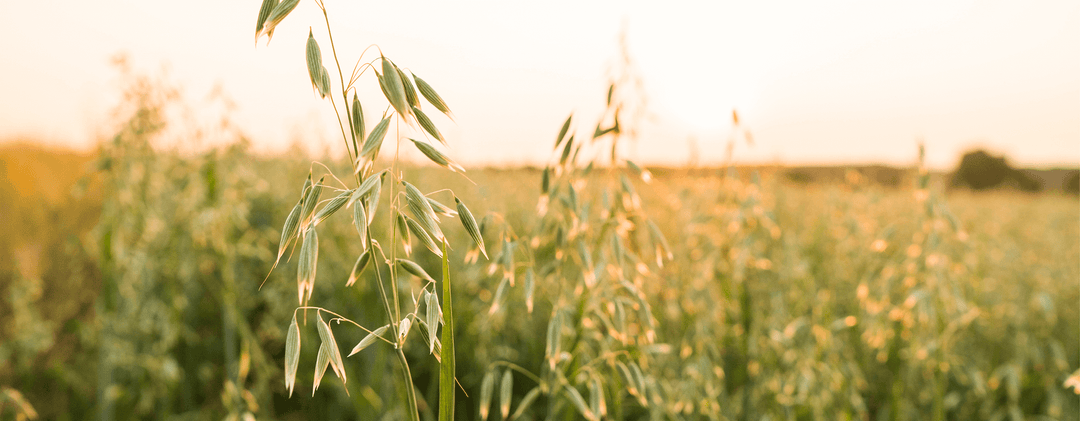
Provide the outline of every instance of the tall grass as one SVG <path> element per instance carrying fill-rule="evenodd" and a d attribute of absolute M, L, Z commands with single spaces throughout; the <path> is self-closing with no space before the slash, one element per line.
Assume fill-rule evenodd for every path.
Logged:
<path fill-rule="evenodd" d="M 165 109 L 179 105 L 174 91 L 133 74 L 121 125 L 96 153 L 95 167 L 73 196 L 38 207 L 0 182 L 0 217 L 35 214 L 0 237 L 0 419 L 36 415 L 44 419 L 434 419 L 453 415 L 461 419 L 897 419 L 1078 419 L 1077 378 L 1080 374 L 1080 206 L 1074 198 L 1052 195 L 942 193 L 915 160 L 904 186 L 884 189 L 853 176 L 843 183 L 791 185 L 772 175 L 720 170 L 649 172 L 620 157 L 616 146 L 634 119 L 621 114 L 619 84 L 613 86 L 608 111 L 597 125 L 568 118 L 545 170 L 472 170 L 467 178 L 446 178 L 446 168 L 380 160 L 354 173 L 371 130 L 351 128 L 353 100 L 334 92 L 352 159 L 313 166 L 310 158 L 253 155 L 238 132 L 213 135 L 234 145 L 197 153 L 182 153 L 160 147 L 172 124 Z M 409 207 L 409 194 L 399 179 L 429 191 L 457 217 L 441 214 L 442 223 L 464 215 L 451 200 L 477 204 L 474 228 L 441 230 L 446 240 L 431 247 L 419 237 L 435 233 Z M 360 187 L 388 167 L 378 201 L 369 194 L 322 220 L 334 199 Z M 310 301 L 298 310 L 297 285 L 306 234 L 318 237 L 317 269 L 300 278 Z M 335 343 L 349 350 L 367 339 L 371 346 L 333 363 L 320 361 L 318 344 Z M 283 223 L 299 201 L 295 244 L 277 263 Z M 457 372 L 445 375 L 445 343 L 452 324 Z M 355 270 L 358 256 L 383 249 L 365 271 Z M 328 369 L 343 377 L 310 396 Z M 299 355 L 287 353 L 294 314 Z M 433 352 L 432 333 L 441 307 L 444 325 Z M 377 216 L 359 227 L 356 205 Z M 459 389 L 451 400 L 444 385 L 454 376 Z M 406 258 L 431 277 L 412 276 Z M 417 136 L 436 136 L 423 127 L 412 128 Z M 342 315 L 366 328 L 342 326 Z M 412 340 L 400 341 L 406 319 Z M 452 280 L 452 295 L 435 278 Z M 379 72 L 387 61 L 371 60 Z M 450 399 L 456 408 L 439 410 Z"/>
<path fill-rule="evenodd" d="M 847 414 L 859 419 L 926 419 L 942 408 L 946 419 L 987 419 L 1003 415 L 1077 420 L 1077 398 L 1061 384 L 1080 367 L 1077 258 L 1080 254 L 1080 207 L 1069 197 L 957 193 L 943 199 L 961 229 L 928 212 L 911 187 L 895 190 L 863 184 L 787 185 L 766 174 L 757 182 L 697 171 L 660 176 L 648 185 L 630 178 L 647 214 L 667 239 L 674 258 L 658 268 L 653 253 L 640 253 L 656 276 L 643 277 L 641 291 L 650 306 L 656 337 L 651 346 L 625 345 L 601 323 L 588 326 L 578 321 L 570 274 L 581 272 L 574 254 L 548 277 L 533 273 L 532 313 L 527 310 L 525 283 L 534 228 L 544 225 L 536 210 L 542 172 L 478 170 L 469 173 L 483 190 L 461 180 L 446 183 L 465 201 L 489 204 L 481 221 L 493 263 L 502 246 L 497 220 L 505 221 L 525 243 L 515 259 L 515 286 L 505 288 L 496 313 L 490 314 L 503 272 L 501 265 L 489 276 L 490 263 L 462 264 L 470 248 L 449 249 L 458 355 L 458 419 L 478 419 L 483 376 L 494 370 L 489 418 L 502 417 L 500 382 L 510 364 L 551 379 L 546 336 L 553 314 L 566 314 L 560 345 L 574 358 L 556 365 L 591 408 L 589 375 L 600 376 L 609 418 L 642 419 L 654 412 L 676 418 L 754 419 L 759 418 L 830 419 Z M 69 202 L 55 210 L 55 224 L 103 205 L 99 228 L 89 233 L 75 224 L 50 243 L 40 274 L 5 268 L 4 324 L 0 378 L 28 401 L 43 419 L 94 419 L 109 401 L 114 418 L 160 418 L 164 413 L 211 419 L 249 412 L 259 419 L 402 418 L 393 347 L 378 345 L 347 359 L 348 395 L 340 385 L 287 399 L 283 367 L 287 323 L 296 304 L 296 258 L 282 263 L 259 292 L 296 192 L 283 193 L 270 186 L 306 177 L 309 165 L 302 159 L 252 156 L 243 146 L 191 156 L 129 145 L 134 139 L 103 149 L 101 178 L 116 182 L 96 199 Z M 379 320 L 377 286 L 361 282 L 342 293 L 360 249 L 350 222 L 333 218 L 320 225 L 320 265 L 312 298 L 326 307 L 354 312 L 356 320 Z M 517 418 L 580 418 L 566 388 L 536 397 Z M 645 380 L 646 406 L 630 391 L 620 368 L 591 347 L 630 348 Z M 436 364 L 417 364 L 411 367 L 423 419 L 438 401 Z M 515 368 L 510 389 L 510 417 L 538 384 Z M 607 186 L 622 196 L 619 175 L 593 170 L 584 186 Z M 402 168 L 420 184 L 441 179 L 433 168 Z M 359 343 L 363 332 L 334 329 L 339 343 Z M 413 254 L 432 275 L 441 262 L 433 254 Z M 423 359 L 429 350 L 419 342 L 405 351 L 410 360 Z M 587 358 L 596 361 L 583 379 L 570 366 Z M 447 230 L 451 245 L 471 242 L 464 230 Z M 581 202 L 602 203 L 603 193 L 578 192 Z M 311 391 L 313 375 L 298 375 L 296 389 Z M 225 275 L 235 276 L 235 300 L 227 301 Z M 392 230 L 385 220 L 372 225 L 373 235 L 384 236 Z M 106 297 L 116 298 L 116 312 L 95 309 Z M 301 358 L 302 368 L 316 361 L 314 345 Z M 103 353 L 112 359 L 110 379 L 102 376 Z M 308 345 L 319 341 L 313 328 L 300 337 Z M 549 207 L 551 218 L 563 214 L 561 201 Z M 627 320 L 640 320 L 623 300 Z M 935 286 L 956 292 L 919 292 Z M 935 333 L 943 321 L 947 336 Z"/>
<path fill-rule="evenodd" d="M 274 267 L 293 245 L 298 255 L 297 279 L 299 306 L 294 311 L 287 332 L 284 361 L 286 386 L 291 396 L 295 386 L 302 346 L 298 312 L 306 326 L 309 310 L 314 310 L 320 345 L 315 365 L 313 395 L 329 365 L 343 384 L 347 382 L 347 370 L 332 326 L 345 321 L 367 334 L 345 357 L 350 357 L 373 345 L 391 345 L 401 372 L 399 387 L 405 404 L 386 411 L 399 411 L 407 419 L 419 421 L 422 406 L 429 414 L 433 405 L 418 400 L 412 369 L 404 350 L 413 325 L 439 366 L 439 420 L 448 421 L 454 418 L 456 383 L 453 320 L 444 321 L 442 308 L 453 315 L 447 238 L 440 225 L 440 216 L 458 218 L 480 251 L 487 255 L 479 227 L 469 208 L 449 190 L 456 207 L 448 207 L 431 196 L 446 191 L 442 189 L 425 194 L 400 170 L 398 158 L 402 144 L 415 148 L 441 168 L 457 173 L 465 170 L 435 146 L 435 140 L 445 145 L 446 141 L 422 108 L 421 97 L 427 102 L 428 112 L 437 111 L 452 116 L 446 103 L 427 82 L 388 59 L 377 45 L 378 58 L 363 59 L 370 47 L 359 56 L 347 80 L 338 58 L 326 6 L 321 0 L 314 3 L 321 10 L 339 83 L 335 89 L 314 33 L 309 30 L 306 48 L 306 62 L 313 90 L 330 103 L 337 118 L 351 166 L 344 181 L 325 165 L 327 172 L 316 181 L 310 171 L 295 205 L 285 219 Z M 375 283 L 383 313 L 369 328 L 343 314 L 310 304 L 319 267 L 318 225 L 342 209 L 350 209 L 361 250 L 345 285 Z M 388 102 L 381 120 L 368 131 L 356 86 L 370 70 Z M 295 0 L 264 0 L 257 19 L 256 42 L 264 33 L 269 41 L 275 29 L 299 3 Z M 413 239 L 442 260 L 442 288 L 411 256 Z M 377 240 L 370 227 L 382 205 L 380 199 L 384 185 L 388 190 L 388 204 L 382 213 L 388 220 L 389 234 Z M 387 140 L 394 149 L 393 160 L 380 171 L 380 152 Z M 320 201 L 320 192 L 329 188 L 337 195 L 328 201 Z M 341 112 L 334 94 L 341 94 Z"/>

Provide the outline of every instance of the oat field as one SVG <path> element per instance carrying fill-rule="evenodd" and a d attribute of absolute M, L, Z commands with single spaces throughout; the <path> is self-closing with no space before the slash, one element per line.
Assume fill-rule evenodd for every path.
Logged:
<path fill-rule="evenodd" d="M 487 256 L 477 253 L 462 226 L 446 224 L 454 291 L 459 419 L 1077 419 L 1076 379 L 1080 337 L 1080 211 L 1075 197 L 1004 192 L 977 194 L 918 188 L 918 171 L 902 189 L 884 188 L 854 176 L 847 184 L 790 186 L 772 176 L 714 170 L 648 172 L 628 167 L 544 173 L 538 170 L 471 170 L 467 179 L 443 177 L 437 168 L 408 166 L 402 171 L 435 190 L 448 187 L 470 206 L 482 228 Z M 257 156 L 241 145 L 190 156 L 154 150 L 142 135 L 146 130 L 137 120 L 92 158 L 93 167 L 64 200 L 31 200 L 4 184 L 3 212 L 33 223 L 8 225 L 2 245 L 3 319 L 0 364 L 4 418 L 12 418 L 28 407 L 43 419 L 197 419 L 253 416 L 258 419 L 405 419 L 393 346 L 382 342 L 344 360 L 348 383 L 329 378 L 311 395 L 315 348 L 302 347 L 295 394 L 289 399 L 283 370 L 286 331 L 295 303 L 297 256 L 282 263 L 259 289 L 273 263 L 283 223 L 311 166 L 306 159 Z M 377 287 L 368 272 L 346 287 L 360 247 L 354 226 L 343 219 L 320 224 L 319 265 L 311 300 L 369 327 L 382 326 Z M 405 342 L 421 418 L 435 419 L 439 367 L 419 329 Z M 430 274 L 440 274 L 440 259 L 413 237 L 411 258 Z M 364 338 L 365 331 L 333 325 L 343 354 Z M 410 277 L 397 286 L 405 296 L 421 286 Z M 317 343 L 316 328 L 304 328 L 301 344 Z M 370 228 L 381 236 L 389 229 L 383 220 Z"/>
<path fill-rule="evenodd" d="M 1062 193 L 946 190 L 915 150 L 902 180 L 881 184 L 870 174 L 848 169 L 843 181 L 795 184 L 778 168 L 645 168 L 622 155 L 619 141 L 633 136 L 637 102 L 625 89 L 635 80 L 616 77 L 607 89 L 607 107 L 597 123 L 572 115 L 552 131 L 552 154 L 543 168 L 464 169 L 443 152 L 446 141 L 427 115 L 453 114 L 428 82 L 373 49 L 365 50 L 347 80 L 332 45 L 309 32 L 305 54 L 312 90 L 336 112 L 347 158 L 263 152 L 224 118 L 210 130 L 194 129 L 169 119 L 177 92 L 132 73 L 116 131 L 88 155 L 4 149 L 0 177 L 0 419 L 471 420 L 1080 420 L 1080 201 Z M 268 37 L 298 2 L 265 0 L 258 16 L 255 38 Z M 386 102 L 361 105 L 356 84 L 380 86 Z M 229 145 L 181 150 L 163 145 Z"/>

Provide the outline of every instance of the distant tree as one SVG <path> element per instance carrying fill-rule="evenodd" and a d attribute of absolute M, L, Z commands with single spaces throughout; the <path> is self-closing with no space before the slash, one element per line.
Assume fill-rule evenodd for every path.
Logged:
<path fill-rule="evenodd" d="M 982 150 L 977 150 L 964 154 L 952 177 L 950 185 L 954 187 L 967 187 L 977 191 L 995 187 L 1001 184 L 1009 177 L 1013 170 L 1006 162 L 1004 158 L 994 156 Z"/>
<path fill-rule="evenodd" d="M 992 155 L 982 150 L 975 150 L 964 154 L 957 168 L 951 177 L 950 188 L 969 188 L 973 190 L 986 190 L 1004 185 L 1028 192 L 1037 192 L 1043 189 L 1042 183 L 1036 178 L 1010 166 L 1005 157 Z"/>
<path fill-rule="evenodd" d="M 1062 187 L 1064 192 L 1076 195 L 1080 193 L 1080 171 L 1074 171 L 1066 177 Z"/>

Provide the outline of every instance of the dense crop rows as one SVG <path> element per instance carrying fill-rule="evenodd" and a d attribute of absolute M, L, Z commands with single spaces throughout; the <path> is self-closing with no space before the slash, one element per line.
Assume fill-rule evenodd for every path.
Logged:
<path fill-rule="evenodd" d="M 544 194 L 539 171 L 469 171 L 471 180 L 446 179 L 432 168 L 407 168 L 406 175 L 434 188 L 452 188 L 483 222 L 490 261 L 461 245 L 451 251 L 458 350 L 459 418 L 576 419 L 594 415 L 612 419 L 1018 419 L 1040 414 L 1050 419 L 1077 419 L 1077 396 L 1062 383 L 1079 368 L 1080 210 L 1074 198 L 1004 193 L 944 196 L 932 188 L 883 189 L 863 183 L 795 187 L 726 173 L 663 176 L 646 184 L 633 169 L 566 169 L 551 177 Z M 401 393 L 392 347 L 382 343 L 346 360 L 348 394 L 337 380 L 327 380 L 319 393 L 287 397 L 282 367 L 287 323 L 295 306 L 296 256 L 273 273 L 262 290 L 258 289 L 275 257 L 280 227 L 310 166 L 299 159 L 254 157 L 243 145 L 189 156 L 153 150 L 150 143 L 165 124 L 158 112 L 163 103 L 147 92 L 132 97 L 138 105 L 125 129 L 101 149 L 83 196 L 42 212 L 64 232 L 42 230 L 41 245 L 51 250 L 32 272 L 22 263 L 4 263 L 0 378 L 7 416 L 16 413 L 16 390 L 46 419 L 159 418 L 168 413 L 193 418 L 253 415 L 261 419 L 401 418 Z M 368 326 L 380 324 L 377 291 L 368 277 L 344 288 L 359 248 L 354 227 L 344 220 L 320 224 L 320 264 L 312 299 Z M 407 342 L 422 418 L 434 417 L 439 369 L 424 340 Z M 414 241 L 414 259 L 430 273 L 439 273 L 440 260 Z M 340 329 L 338 341 L 346 352 L 362 338 L 361 333 Z M 3 262 L 14 262 L 21 249 L 18 241 L 4 241 Z M 446 228 L 451 244 L 471 244 L 464 229 Z M 315 349 L 303 349 L 301 368 L 315 364 Z M 311 390 L 312 378 L 301 375 L 295 389 Z M 316 343 L 316 329 L 306 328 L 301 341 Z M 372 227 L 380 236 L 388 227 L 376 222 Z"/>
<path fill-rule="evenodd" d="M 359 65 L 345 88 L 333 86 L 314 36 L 308 33 L 307 62 L 313 89 L 332 102 L 340 92 L 348 162 L 254 154 L 247 140 L 226 125 L 179 134 L 183 142 L 234 145 L 194 154 L 160 149 L 176 126 L 166 118 L 177 94 L 132 74 L 120 128 L 96 153 L 93 167 L 69 196 L 37 204 L 0 182 L 0 221 L 17 220 L 0 239 L 0 419 L 38 415 L 46 419 L 436 419 L 451 376 L 441 371 L 442 343 L 456 343 L 457 418 L 489 420 L 652 419 L 770 420 L 1078 419 L 1080 380 L 1080 207 L 1074 197 L 1001 192 L 978 195 L 941 192 L 918 165 L 899 187 L 883 188 L 852 171 L 843 183 L 791 186 L 768 174 L 731 169 L 666 171 L 658 177 L 619 156 L 619 136 L 631 133 L 637 103 L 621 89 L 635 84 L 617 75 L 608 91 L 606 111 L 594 129 L 569 117 L 559 132 L 551 161 L 543 170 L 477 170 L 447 178 L 447 170 L 462 171 L 428 142 L 407 140 L 398 128 L 414 123 L 415 136 L 444 141 L 420 106 L 450 112 L 428 84 L 382 56 Z M 373 71 L 391 106 L 369 133 L 356 95 L 346 95 L 365 69 Z M 377 156 L 385 141 L 414 146 L 443 169 Z M 265 0 L 256 32 L 268 35 L 297 2 Z M 387 194 L 371 193 L 378 180 L 386 180 Z M 452 313 L 446 287 L 449 278 L 454 286 Z M 456 333 L 435 339 L 451 321 Z M 339 380 L 322 376 L 329 364 Z M 343 208 L 345 217 L 322 218 Z"/>

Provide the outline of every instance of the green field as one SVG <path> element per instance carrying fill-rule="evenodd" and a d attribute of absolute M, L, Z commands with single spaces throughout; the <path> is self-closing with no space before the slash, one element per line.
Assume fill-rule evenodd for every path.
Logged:
<path fill-rule="evenodd" d="M 433 146 L 442 137 L 421 109 L 451 114 L 429 85 L 382 56 L 370 64 L 392 110 L 366 131 L 356 89 L 344 108 L 341 135 L 355 160 L 310 157 L 296 150 L 276 155 L 265 154 L 224 118 L 210 129 L 177 126 L 167 118 L 176 93 L 131 73 L 115 132 L 88 155 L 9 145 L 0 154 L 0 419 L 208 419 L 555 420 L 1076 420 L 1080 417 L 1080 204 L 1074 194 L 944 190 L 943 176 L 926 172 L 919 157 L 909 168 L 642 168 L 617 156 L 619 140 L 635 132 L 619 80 L 608 88 L 608 107 L 597 126 L 567 119 L 545 168 L 461 170 Z M 310 34 L 307 61 L 313 90 L 330 95 L 332 84 Z M 417 149 L 441 167 L 397 159 L 396 147 Z M 180 138 L 185 144 L 230 146 L 169 150 Z M 257 23 L 275 23 L 268 0 Z"/>
<path fill-rule="evenodd" d="M 916 189 L 916 171 L 897 189 L 850 177 L 847 183 L 791 185 L 782 177 L 715 170 L 666 170 L 647 183 L 632 168 L 598 168 L 555 176 L 542 195 L 540 170 L 474 170 L 466 173 L 475 184 L 432 167 L 408 167 L 405 174 L 431 191 L 450 187 L 482 222 L 489 259 L 469 259 L 471 241 L 455 219 L 444 219 L 454 291 L 457 361 L 458 419 L 501 419 L 504 413 L 522 419 L 960 419 L 1078 419 L 1080 399 L 1064 382 L 1080 368 L 1080 206 L 1074 196 L 1024 194 L 1007 191 L 979 194 Z M 279 266 L 259 290 L 273 263 L 283 222 L 312 166 L 308 158 L 258 156 L 241 145 L 193 155 L 156 151 L 131 129 L 88 156 L 6 149 L 0 195 L 0 217 L 7 227 L 0 239 L 0 379 L 3 419 L 13 418 L 29 404 L 42 419 L 205 419 L 253 415 L 259 419 L 402 419 L 403 393 L 393 347 L 381 342 L 346 360 L 347 385 L 328 375 L 318 393 L 310 394 L 317 335 L 312 312 L 300 313 L 302 350 L 295 394 L 289 399 L 283 373 L 286 329 L 296 304 L 296 256 Z M 361 246 L 347 217 L 321 223 L 317 277 L 311 303 L 340 313 L 371 329 L 387 323 L 369 270 L 351 287 L 344 287 Z M 406 344 L 422 419 L 432 419 L 437 411 L 439 365 L 417 327 Z M 411 258 L 432 274 L 439 274 L 440 260 L 413 237 Z M 344 354 L 366 334 L 346 324 L 331 324 Z M 372 233 L 388 237 L 386 213 L 376 215 Z M 404 294 L 419 287 L 414 278 L 399 278 Z M 430 196 L 453 206 L 448 192 Z"/>

